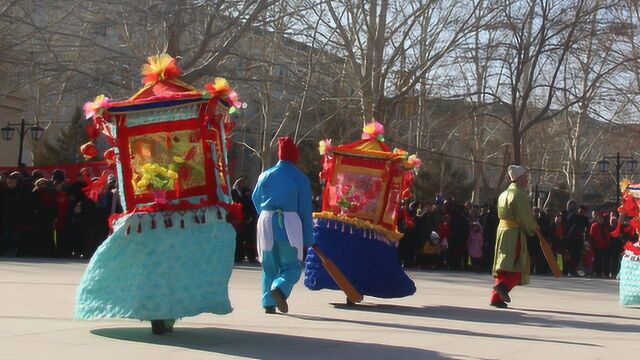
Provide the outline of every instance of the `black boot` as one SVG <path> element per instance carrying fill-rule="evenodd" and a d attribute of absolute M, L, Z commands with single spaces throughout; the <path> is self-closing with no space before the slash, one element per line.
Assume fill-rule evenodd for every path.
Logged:
<path fill-rule="evenodd" d="M 509 291 L 507 287 L 504 283 L 505 282 L 501 282 L 496 285 L 493 288 L 499 295 L 503 301 L 507 303 L 511 302 L 510 296 L 508 295 Z"/>
<path fill-rule="evenodd" d="M 497 301 L 499 302 L 492 302 L 490 305 L 497 308 L 504 309 L 508 308 L 508 304 L 506 302 L 502 301 Z"/>
<path fill-rule="evenodd" d="M 175 319 L 166 319 L 168 320 L 164 320 L 165 330 L 165 332 L 173 332 L 174 325 L 176 321 Z"/>
<path fill-rule="evenodd" d="M 266 314 L 274 314 L 276 313 L 276 309 L 275 306 L 265 306 L 264 309 Z"/>
<path fill-rule="evenodd" d="M 152 320 L 151 322 L 153 334 L 158 335 L 162 335 L 166 332 L 165 321 L 163 320 Z"/>
<path fill-rule="evenodd" d="M 276 302 L 276 306 L 280 312 L 285 313 L 289 312 L 288 311 L 288 305 L 284 293 L 277 287 L 272 290 L 271 289 L 271 294 Z"/>

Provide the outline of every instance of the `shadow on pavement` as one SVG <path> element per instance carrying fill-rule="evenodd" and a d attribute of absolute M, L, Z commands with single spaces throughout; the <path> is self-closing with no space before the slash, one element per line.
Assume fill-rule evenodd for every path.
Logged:
<path fill-rule="evenodd" d="M 160 345 L 186 348 L 220 354 L 259 359 L 321 359 L 338 358 L 397 359 L 451 359 L 439 353 L 416 348 L 335 340 L 298 336 L 218 328 L 181 328 L 178 323 L 174 331 L 163 335 L 152 335 L 150 328 L 111 328 L 91 330 L 92 334 L 114 339 Z"/>
<path fill-rule="evenodd" d="M 373 326 L 406 330 L 428 332 L 440 334 L 445 334 L 463 336 L 503 340 L 514 340 L 547 343 L 556 343 L 561 344 L 594 347 L 602 347 L 602 345 L 589 343 L 561 340 L 515 336 L 504 334 L 498 334 L 484 333 L 467 330 L 416 325 L 397 323 L 391 323 L 359 320 L 347 319 L 341 319 L 307 315 L 295 315 L 289 314 L 288 316 L 304 320 L 315 321 L 340 322 L 369 326 Z"/>
<path fill-rule="evenodd" d="M 439 305 L 441 306 L 431 306 L 417 307 L 386 304 L 367 304 L 352 306 L 340 304 L 331 304 L 336 307 L 350 310 L 375 312 L 411 316 L 417 316 L 442 319 L 483 323 L 508 324 L 539 327 L 568 328 L 576 328 L 609 332 L 640 332 L 640 325 L 632 324 L 623 324 L 595 321 L 586 321 L 554 316 L 545 316 L 527 313 L 527 309 L 511 308 L 507 310 L 500 310 L 487 307 L 487 309 Z M 589 316 L 589 314 L 571 313 L 564 314 L 558 310 L 558 314 L 570 316 Z M 547 312 L 543 310 L 534 310 L 531 312 Z M 635 318 L 627 318 L 631 320 L 639 320 Z"/>
<path fill-rule="evenodd" d="M 12 263 L 14 265 L 25 266 L 29 266 L 33 264 L 87 264 L 89 261 L 89 259 L 65 258 L 39 257 L 10 257 L 0 256 L 0 262 Z"/>
<path fill-rule="evenodd" d="M 542 313 L 549 313 L 570 316 L 577 316 L 594 317 L 609 318 L 629 320 L 640 321 L 640 317 L 632 317 L 616 315 L 608 314 L 603 314 L 583 313 L 577 312 L 556 310 L 538 309 L 523 308 L 515 307 L 511 307 L 511 309 L 529 312 Z M 627 307 L 633 309 L 635 307 Z"/>

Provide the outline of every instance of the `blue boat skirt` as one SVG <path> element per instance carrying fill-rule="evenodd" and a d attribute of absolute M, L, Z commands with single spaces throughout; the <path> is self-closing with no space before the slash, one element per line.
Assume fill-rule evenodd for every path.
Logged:
<path fill-rule="evenodd" d="M 368 229 L 364 230 L 341 221 L 318 218 L 314 220 L 314 237 L 317 244 L 327 257 L 333 261 L 361 294 L 382 298 L 395 298 L 408 296 L 414 294 L 416 290 L 415 284 L 407 275 L 402 268 L 398 258 L 396 244 L 387 240 L 377 232 Z M 305 266 L 305 274 L 304 283 L 306 287 L 312 290 L 328 289 L 339 290 L 339 288 L 323 266 L 321 260 L 313 250 L 309 248 Z"/>
<path fill-rule="evenodd" d="M 620 269 L 618 276 L 619 278 L 619 303 L 626 306 L 633 305 L 640 305 L 640 256 L 634 255 L 630 251 L 625 251 L 625 255 L 622 257 Z"/>
<path fill-rule="evenodd" d="M 207 312 L 218 314 L 226 314 L 232 311 L 228 295 L 228 282 L 232 271 L 235 246 L 235 231 L 225 220 L 218 218 L 217 208 L 211 206 L 205 211 L 188 211 L 182 216 L 175 212 L 171 216 L 172 226 L 166 227 L 162 213 L 148 213 L 125 215 L 114 223 L 113 232 L 97 250 L 91 260 L 79 285 L 76 296 L 75 319 L 114 318 L 132 318 L 144 320 L 181 318 Z"/>

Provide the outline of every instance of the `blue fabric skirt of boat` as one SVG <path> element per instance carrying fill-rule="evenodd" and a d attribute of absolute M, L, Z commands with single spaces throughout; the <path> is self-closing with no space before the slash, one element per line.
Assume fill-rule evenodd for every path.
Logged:
<path fill-rule="evenodd" d="M 220 314 L 230 313 L 232 309 L 228 296 L 228 283 L 233 266 L 235 245 L 235 231 L 224 219 L 224 210 L 221 217 L 215 206 L 197 211 L 188 211 L 183 215 L 173 212 L 168 223 L 161 213 L 146 213 L 125 215 L 114 222 L 113 232 L 98 249 L 90 261 L 78 288 L 76 296 L 75 319 L 114 318 L 133 318 L 142 320 L 173 319 L 196 315 L 205 312 Z"/>
<path fill-rule="evenodd" d="M 619 280 L 619 301 L 620 305 L 630 306 L 635 305 L 640 305 L 640 256 L 634 255 L 627 250 L 622 258 L 620 269 L 618 276 Z"/>
<path fill-rule="evenodd" d="M 414 294 L 416 290 L 415 284 L 407 275 L 401 266 L 397 253 L 397 248 L 393 242 L 385 239 L 379 234 L 369 229 L 365 230 L 336 220 L 314 219 L 314 237 L 318 245 L 328 258 L 333 261 L 357 290 L 362 294 L 382 298 L 395 298 L 408 296 Z M 337 285 L 322 265 L 322 261 L 313 250 L 309 248 L 305 266 L 305 274 L 304 283 L 306 287 L 312 290 L 328 289 L 339 290 Z"/>

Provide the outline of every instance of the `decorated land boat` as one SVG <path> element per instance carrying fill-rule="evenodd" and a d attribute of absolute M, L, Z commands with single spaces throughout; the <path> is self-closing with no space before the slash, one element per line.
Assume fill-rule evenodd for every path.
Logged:
<path fill-rule="evenodd" d="M 622 192 L 622 204 L 618 210 L 621 216 L 627 218 L 627 220 L 619 219 L 618 224 L 614 233 L 615 237 L 622 236 L 625 238 L 635 239 L 635 241 L 628 241 L 623 245 L 620 268 L 618 276 L 619 280 L 619 303 L 626 306 L 633 305 L 640 305 L 640 241 L 637 240 L 637 236 L 640 231 L 640 184 L 632 184 L 629 180 L 625 179 L 620 183 L 620 189 Z M 626 226 L 622 226 L 623 222 L 629 224 Z"/>
<path fill-rule="evenodd" d="M 101 95 L 84 107 L 89 122 L 87 128 L 92 139 L 103 133 L 112 147 L 103 154 L 117 175 L 120 196 L 124 212 L 110 218 L 111 233 L 92 258 L 79 287 L 76 300 L 76 319 L 112 317 L 134 318 L 143 320 L 174 319 L 206 312 L 225 314 L 231 311 L 227 288 L 232 268 L 235 242 L 233 229 L 227 220 L 238 214 L 238 209 L 231 205 L 227 153 L 230 144 L 228 136 L 233 126 L 230 116 L 242 105 L 226 80 L 218 78 L 205 85 L 206 90 L 201 91 L 179 80 L 180 70 L 171 56 L 165 54 L 150 57 L 143 69 L 144 87 L 127 100 L 113 101 Z M 81 150 L 86 158 L 98 154 L 95 145 L 91 142 L 84 145 Z M 86 188 L 91 195 L 99 192 L 100 180 Z"/>
<path fill-rule="evenodd" d="M 412 294 L 416 291 L 415 285 L 402 268 L 397 255 L 397 245 L 402 236 L 397 227 L 402 197 L 407 197 L 413 181 L 413 172 L 421 165 L 416 156 L 399 149 L 390 150 L 384 141 L 382 125 L 374 121 L 364 127 L 362 139 L 349 144 L 332 146 L 330 139 L 320 142 L 320 152 L 323 157 L 323 170 L 319 177 L 326 182 L 323 193 L 322 211 L 314 214 L 314 236 L 320 249 L 333 261 L 361 294 L 383 298 L 404 297 Z M 313 249 L 309 249 L 305 270 L 305 285 L 311 290 L 330 289 L 338 290 L 338 286 L 323 267 L 320 259 Z"/>

